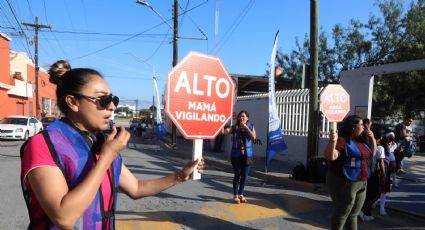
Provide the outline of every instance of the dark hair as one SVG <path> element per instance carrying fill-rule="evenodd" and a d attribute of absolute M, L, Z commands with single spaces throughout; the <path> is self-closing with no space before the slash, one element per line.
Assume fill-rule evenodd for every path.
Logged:
<path fill-rule="evenodd" d="M 377 129 L 373 129 L 372 131 L 374 135 L 374 137 L 377 141 L 378 140 L 385 137 L 385 129 L 383 128 L 375 128 Z"/>
<path fill-rule="evenodd" d="M 63 60 L 59 60 L 52 65 L 48 72 L 50 76 L 49 77 L 49 81 L 57 85 L 56 91 L 57 103 L 58 107 L 64 115 L 67 115 L 69 109 L 66 103 L 65 99 L 67 95 L 72 95 L 75 93 L 80 93 L 81 89 L 88 83 L 93 76 L 103 77 L 99 72 L 93 69 L 85 68 L 79 68 L 71 69 L 70 65 L 67 61 Z"/>
<path fill-rule="evenodd" d="M 371 122 L 369 118 L 364 118 L 363 121 L 364 126 L 366 124 L 370 124 Z"/>
<path fill-rule="evenodd" d="M 355 126 L 355 125 L 359 124 L 360 120 L 361 122 L 362 120 L 359 116 L 355 115 L 350 115 L 343 120 L 342 124 L 341 135 L 346 141 L 347 142 L 349 142 L 349 140 L 352 136 Z"/>
<path fill-rule="evenodd" d="M 413 116 L 410 115 L 406 115 L 403 120 L 404 121 L 410 120 L 413 119 Z"/>
<path fill-rule="evenodd" d="M 242 113 L 246 113 L 245 114 L 248 118 L 248 122 L 249 120 L 249 113 L 247 111 L 243 110 L 242 110 L 238 113 L 237 117 L 238 119 L 239 117 Z M 236 125 L 239 126 L 240 124 L 239 118 L 238 120 L 237 118 L 237 122 Z"/>

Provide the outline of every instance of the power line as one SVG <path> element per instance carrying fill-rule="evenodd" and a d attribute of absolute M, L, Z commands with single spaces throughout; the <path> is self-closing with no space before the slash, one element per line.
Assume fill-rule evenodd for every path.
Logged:
<path fill-rule="evenodd" d="M 208 39 L 207 35 L 202 31 L 202 30 L 189 15 L 187 15 L 189 19 L 195 26 L 198 30 L 206 39 L 207 41 Z M 188 1 L 186 7 L 186 9 L 184 9 L 184 13 L 183 16 L 186 15 L 188 5 L 189 5 L 189 0 Z M 182 9 L 183 10 L 181 6 L 179 4 L 180 9 Z"/>
<path fill-rule="evenodd" d="M 155 49 L 155 51 L 145 60 L 148 61 L 157 53 L 164 43 L 166 39 L 168 36 L 170 29 L 168 29 L 167 32 L 166 36 L 163 37 L 165 38 L 161 41 L 160 45 Z"/>
<path fill-rule="evenodd" d="M 128 41 L 133 39 L 143 34 L 148 31 L 155 29 L 155 28 L 160 26 L 161 25 L 165 23 L 160 23 L 155 26 L 148 29 L 140 33 L 130 36 L 130 37 L 125 39 L 118 42 L 116 42 L 105 47 L 92 52 L 86 54 L 75 58 L 71 58 L 70 60 L 72 60 L 81 59 L 103 51 L 107 49 L 111 48 Z"/>
<path fill-rule="evenodd" d="M 255 0 L 251 0 L 248 3 L 229 28 L 225 33 L 223 37 L 224 41 L 223 42 L 219 42 L 219 47 L 217 50 L 217 52 L 226 44 L 228 40 L 239 25 L 243 20 L 246 15 L 255 3 Z"/>
<path fill-rule="evenodd" d="M 129 37 L 123 40 L 112 44 L 105 47 L 92 52 L 86 54 L 75 58 L 69 59 L 72 60 L 81 59 L 91 55 L 96 54 L 103 51 L 116 46 L 123 43 L 133 39 L 145 33 L 158 27 L 162 25 L 168 21 L 167 19 L 166 21 L 156 25 L 142 32 Z M 186 13 L 191 11 L 207 3 L 209 1 L 207 0 L 202 3 L 201 3 L 194 7 L 186 11 L 181 14 L 178 14 L 179 16 Z M 195 39 L 193 38 L 188 38 L 191 39 Z"/>
<path fill-rule="evenodd" d="M 30 13 L 32 18 L 34 18 L 34 17 L 31 5 L 30 4 L 29 0 L 26 0 L 29 8 Z"/>
<path fill-rule="evenodd" d="M 55 34 L 53 34 L 53 38 L 54 37 L 57 44 L 60 49 L 65 56 L 69 56 L 65 50 L 64 50 L 62 46 L 59 42 Z M 47 15 L 46 0 L 43 0 L 43 4 L 45 19 L 47 24 L 49 24 L 49 21 Z"/>
<path fill-rule="evenodd" d="M 138 34 L 130 33 L 115 33 L 95 32 L 91 32 L 75 31 L 55 30 L 50 30 L 48 31 L 42 31 L 44 32 L 53 33 L 68 34 L 87 35 L 91 35 L 110 36 L 131 36 L 136 35 Z M 157 33 L 151 34 L 140 34 L 139 32 L 139 36 L 153 36 L 151 37 L 158 36 L 163 36 L 167 34 L 155 34 Z M 0 25 L 0 28 L 17 30 L 19 28 L 8 26 L 4 26 Z M 22 30 L 31 30 L 29 29 L 25 29 L 25 28 Z"/>
<path fill-rule="evenodd" d="M 148 78 L 132 77 L 119 76 L 115 75 L 104 75 L 105 78 L 111 78 L 126 79 L 135 80 L 148 81 L 152 81 L 152 77 L 151 76 Z M 164 81 L 166 80 L 158 79 L 156 80 L 160 81 Z"/>
<path fill-rule="evenodd" d="M 38 17 L 35 17 L 35 23 L 27 23 L 23 22 L 22 25 L 33 27 L 35 30 L 34 44 L 35 50 L 35 56 L 34 60 L 35 64 L 35 83 L 36 91 L 35 89 L 36 109 L 36 117 L 40 119 L 41 113 L 41 107 L 39 101 L 39 74 L 38 55 L 38 32 L 40 28 L 47 28 L 51 29 L 51 25 L 47 25 L 39 24 L 38 21 Z"/>
<path fill-rule="evenodd" d="M 19 21 L 11 4 L 9 0 L 6 0 L 11 11 L 19 27 L 23 34 L 25 34 L 24 30 L 22 28 Z M 31 58 L 32 59 L 33 59 L 32 54 L 29 48 L 28 40 L 26 40 L 26 42 L 27 48 L 26 46 L 27 51 Z"/>

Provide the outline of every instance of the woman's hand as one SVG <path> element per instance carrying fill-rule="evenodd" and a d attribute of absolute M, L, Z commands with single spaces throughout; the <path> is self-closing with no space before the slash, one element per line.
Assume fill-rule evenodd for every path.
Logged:
<path fill-rule="evenodd" d="M 336 150 L 336 145 L 338 138 L 338 134 L 336 128 L 336 124 L 333 129 L 330 130 L 329 137 L 329 142 L 325 150 L 324 155 L 325 159 L 329 161 L 332 161 L 338 158 L 340 154 L 340 152 Z"/>
<path fill-rule="evenodd" d="M 248 127 L 246 123 L 242 122 L 240 122 L 240 127 L 242 130 L 243 131 L 247 131 L 248 129 Z"/>
<path fill-rule="evenodd" d="M 205 163 L 203 158 L 193 161 L 189 162 L 188 162 L 178 174 L 179 180 L 181 180 L 181 182 L 186 181 L 190 179 L 190 176 L 193 172 L 196 166 L 198 171 L 201 174 L 203 174 L 204 164 Z"/>
<path fill-rule="evenodd" d="M 329 136 L 330 139 L 329 142 L 333 142 L 335 143 L 337 142 L 338 136 L 337 130 L 332 130 L 331 128 Z"/>
<path fill-rule="evenodd" d="M 111 133 L 107 138 L 104 143 L 101 150 L 102 155 L 110 156 L 112 160 L 113 159 L 115 158 L 118 153 L 126 147 L 128 142 L 130 138 L 130 133 L 126 131 L 124 127 L 120 125 L 119 130 L 121 131 L 118 131 L 116 127 L 113 127 Z"/>
<path fill-rule="evenodd" d="M 365 129 L 364 131 L 365 135 L 369 138 L 374 138 L 373 132 L 371 130 L 367 129 L 368 130 Z"/>

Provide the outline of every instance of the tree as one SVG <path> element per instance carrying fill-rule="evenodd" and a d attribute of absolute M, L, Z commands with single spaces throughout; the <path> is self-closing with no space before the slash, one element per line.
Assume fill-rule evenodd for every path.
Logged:
<path fill-rule="evenodd" d="M 139 112 L 139 117 L 146 118 L 150 117 L 153 112 L 149 109 L 141 109 Z"/>
<path fill-rule="evenodd" d="M 378 0 L 374 2 L 382 14 L 381 18 L 372 14 L 367 22 L 363 23 L 353 18 L 346 27 L 336 23 L 332 30 L 332 36 L 333 42 L 329 42 L 329 36 L 321 29 L 319 37 L 319 80 L 329 82 L 337 82 L 341 71 L 357 68 L 425 58 L 425 0 L 418 0 L 417 3 L 411 2 L 408 11 L 403 14 L 403 2 L 399 0 Z M 423 89 L 425 88 L 425 71 L 416 71 L 407 73 L 401 73 L 375 77 L 372 117 L 382 117 L 399 113 L 403 114 L 425 110 L 425 97 Z M 301 45 L 296 37 L 296 48 L 288 54 L 284 54 L 279 50 L 277 56 L 277 65 L 283 67 L 284 71 L 283 77 L 289 79 L 294 82 L 293 86 L 299 85 L 301 72 L 303 63 L 309 63 L 309 38 L 306 34 Z"/>
<path fill-rule="evenodd" d="M 120 107 L 116 109 L 115 112 L 117 114 L 121 112 L 123 112 L 128 116 L 132 115 L 133 112 L 132 111 L 129 107 Z"/>

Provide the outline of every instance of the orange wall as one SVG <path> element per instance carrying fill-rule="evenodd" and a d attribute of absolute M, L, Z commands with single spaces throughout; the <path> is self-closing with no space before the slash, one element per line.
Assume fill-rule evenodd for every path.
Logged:
<path fill-rule="evenodd" d="M 10 95 L 7 93 L 9 89 L 0 87 L 0 119 L 6 116 L 11 115 L 36 115 L 35 92 L 32 98 L 23 97 L 12 95 Z M 8 40 L 0 35 L 0 82 L 10 86 L 14 87 L 14 80 L 11 80 L 10 73 L 10 53 L 9 40 Z M 54 100 L 53 105 L 56 104 L 56 98 L 55 94 L 56 86 L 49 82 L 47 73 L 43 71 L 39 71 L 39 100 L 41 110 L 42 108 L 42 98 L 48 98 Z M 35 91 L 35 68 L 31 65 L 25 63 L 27 71 L 27 82 L 33 84 L 34 89 Z M 45 115 L 51 115 L 50 113 Z M 32 110 L 32 113 L 29 112 Z M 51 107 L 55 107 L 54 105 Z"/>
<path fill-rule="evenodd" d="M 41 71 L 39 72 L 40 88 L 40 93 L 41 97 L 51 98 L 52 99 L 56 99 L 56 85 L 52 84 L 49 80 L 49 75 L 46 73 Z"/>
<path fill-rule="evenodd" d="M 10 72 L 9 47 L 9 40 L 8 40 L 0 35 L 0 82 L 10 85 L 10 78 L 9 74 Z M 8 89 L 2 88 L 0 86 L 0 118 L 4 118 L 3 117 L 10 114 L 10 109 L 12 108 L 16 108 L 15 102 L 11 97 L 10 99 L 7 93 Z"/>
<path fill-rule="evenodd" d="M 30 115 L 35 117 L 36 115 L 35 93 L 36 84 L 35 83 L 35 71 L 34 67 L 28 64 L 27 65 L 27 82 L 32 84 L 33 86 L 33 91 L 32 98 L 27 98 L 27 103 L 25 106 L 25 115 Z M 39 99 L 40 101 L 40 105 L 41 103 L 41 99 Z M 29 111 L 32 110 L 32 113 Z"/>
<path fill-rule="evenodd" d="M 10 50 L 9 45 L 9 41 L 0 35 L 0 82 L 7 83 L 8 85 L 10 81 L 9 78 L 10 69 L 9 60 L 9 56 Z"/>
<path fill-rule="evenodd" d="M 56 101 L 56 97 L 55 93 L 56 89 L 56 85 L 52 84 L 49 80 L 49 76 L 46 72 L 42 71 L 39 70 L 39 77 L 38 81 L 39 91 L 39 101 L 41 112 L 43 112 L 42 109 L 42 98 L 48 98 Z M 34 85 L 35 88 L 35 68 L 31 65 L 27 65 L 27 75 L 28 77 L 27 82 L 31 81 Z M 33 96 L 34 97 L 29 100 L 32 101 L 34 114 L 34 116 L 36 112 L 35 95 L 35 91 L 33 95 Z M 48 113 L 47 113 L 46 115 L 53 115 Z"/>

